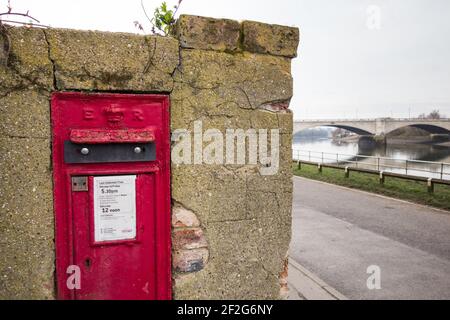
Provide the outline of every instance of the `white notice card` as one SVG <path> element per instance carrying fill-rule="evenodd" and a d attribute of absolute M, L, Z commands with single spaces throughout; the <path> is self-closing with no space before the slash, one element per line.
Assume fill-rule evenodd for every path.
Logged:
<path fill-rule="evenodd" d="M 99 242 L 136 239 L 136 175 L 131 176 L 114 176 L 94 177 L 94 214 L 95 236 L 95 242 Z"/>

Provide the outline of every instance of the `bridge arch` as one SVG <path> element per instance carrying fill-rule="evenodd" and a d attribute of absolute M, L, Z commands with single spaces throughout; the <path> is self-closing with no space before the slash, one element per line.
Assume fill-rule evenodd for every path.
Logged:
<path fill-rule="evenodd" d="M 386 135 L 397 129 L 410 126 L 422 129 L 432 134 L 450 134 L 450 119 L 404 119 L 382 118 L 376 119 L 363 119 L 331 120 L 311 120 L 295 121 L 293 131 L 294 135 L 303 130 L 316 127 L 333 127 L 345 129 L 360 135 L 366 136 L 369 135 L 377 135 L 381 136 Z"/>
<path fill-rule="evenodd" d="M 306 130 L 311 129 L 322 127 L 330 127 L 343 129 L 362 136 L 370 135 L 374 135 L 374 134 L 364 129 L 353 126 L 346 125 L 332 124 L 316 124 L 314 125 L 297 127 L 297 129 L 294 125 L 294 133 L 293 131 L 294 136 L 299 133 Z"/>
<path fill-rule="evenodd" d="M 450 130 L 447 129 L 441 126 L 431 124 L 423 123 L 415 123 L 417 124 L 412 124 L 404 125 L 406 124 L 401 124 L 392 128 L 388 128 L 391 129 L 385 134 L 388 134 L 396 130 L 403 128 L 409 127 L 418 128 L 428 132 L 428 133 L 433 134 L 450 134 Z"/>

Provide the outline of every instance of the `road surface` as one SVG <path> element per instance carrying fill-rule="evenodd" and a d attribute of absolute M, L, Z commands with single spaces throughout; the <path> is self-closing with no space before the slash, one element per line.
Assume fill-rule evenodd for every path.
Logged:
<path fill-rule="evenodd" d="M 291 258 L 305 267 L 342 294 L 351 299 L 450 299 L 450 213 L 445 212 L 409 203 L 300 178 L 294 176 L 293 231 L 291 249 Z M 369 266 L 379 267 L 381 289 L 367 289 L 367 280 L 371 275 L 366 272 Z M 369 282 L 372 288 L 377 284 L 372 275 Z"/>

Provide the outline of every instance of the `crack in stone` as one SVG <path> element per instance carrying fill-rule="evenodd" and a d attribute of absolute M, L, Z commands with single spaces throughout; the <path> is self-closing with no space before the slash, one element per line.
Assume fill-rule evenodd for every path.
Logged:
<path fill-rule="evenodd" d="M 189 82 L 181 80 L 174 80 L 175 83 L 178 83 L 186 85 L 193 89 L 200 90 L 210 90 L 212 91 L 220 88 L 221 85 L 219 84 L 209 87 L 205 87 L 197 86 Z"/>
<path fill-rule="evenodd" d="M 81 68 L 86 75 L 90 78 L 94 79 L 100 82 L 100 83 L 104 83 L 103 79 L 101 79 L 101 78 L 90 73 L 91 72 L 87 69 L 85 65 L 81 66 Z"/>
<path fill-rule="evenodd" d="M 177 71 L 182 75 L 183 75 L 182 67 L 181 69 L 183 59 L 182 56 L 182 51 L 181 44 L 179 44 L 178 49 L 178 63 L 175 67 L 171 74 L 171 77 L 175 83 L 176 81 L 174 78 Z"/>
<path fill-rule="evenodd" d="M 0 137 L 2 138 L 19 139 L 27 139 L 42 140 L 46 140 L 50 139 L 48 137 L 32 136 L 14 135 L 6 134 L 2 134 Z"/>
<path fill-rule="evenodd" d="M 57 84 L 56 73 L 56 64 L 54 60 L 51 55 L 51 46 L 46 30 L 44 30 L 46 29 L 42 30 L 44 37 L 45 40 L 47 44 L 48 56 L 48 58 L 52 66 L 53 88 L 54 90 L 58 90 Z"/>
<path fill-rule="evenodd" d="M 259 219 L 255 218 L 242 218 L 238 219 L 230 219 L 220 220 L 208 221 L 208 224 L 214 225 L 212 224 L 226 223 L 230 223 L 245 222 L 256 221 Z"/>
<path fill-rule="evenodd" d="M 29 75 L 25 75 L 21 73 L 19 69 L 12 63 L 11 62 L 8 66 L 10 70 L 11 70 L 13 74 L 18 76 L 20 80 L 18 84 L 11 87 L 6 87 L 7 90 L 9 90 L 9 93 L 16 91 L 23 90 L 32 85 L 36 87 L 36 89 L 41 90 L 48 92 L 48 88 L 43 85 L 38 83 L 37 80 L 39 77 L 37 74 L 34 78 Z"/>
<path fill-rule="evenodd" d="M 153 44 L 153 48 L 149 44 L 150 38 L 145 36 L 145 41 L 147 45 L 149 52 L 149 57 L 147 62 L 144 68 L 142 73 L 141 78 L 150 71 L 150 67 L 154 68 L 160 72 L 169 74 L 172 81 L 172 85 L 168 93 L 172 93 L 174 89 L 174 83 L 176 82 L 174 78 L 175 73 L 181 65 L 181 50 L 179 45 L 178 50 L 178 64 L 174 67 L 173 71 L 169 72 L 162 70 L 154 61 L 157 50 L 157 43 L 158 41 L 155 35 Z M 160 61 L 164 61 L 167 56 L 165 48 L 164 48 L 162 53 L 162 57 Z"/>
<path fill-rule="evenodd" d="M 239 87 L 237 87 L 245 96 L 250 107 L 251 110 L 253 107 L 253 106 L 247 93 L 243 88 Z M 243 109 L 247 109 L 249 108 L 245 108 L 241 106 L 239 107 Z"/>
<path fill-rule="evenodd" d="M 6 89 L 4 92 L 0 94 L 0 99 L 6 98 L 6 97 L 12 93 L 18 91 L 23 90 L 25 89 L 25 85 L 24 87 L 23 82 L 21 82 L 20 85 L 18 85 L 13 87 L 3 88 Z"/>
<path fill-rule="evenodd" d="M 156 67 L 153 61 L 154 57 L 156 53 L 157 44 L 157 40 L 158 39 L 154 38 L 153 50 L 151 50 L 150 45 L 148 42 L 150 40 L 146 37 L 145 36 L 145 41 L 147 44 L 149 51 L 149 57 L 145 67 L 144 66 L 143 74 L 145 74 L 149 71 L 150 67 L 151 66 L 152 66 Z M 151 51 L 151 55 L 150 53 Z"/>
<path fill-rule="evenodd" d="M 265 268 L 267 267 L 264 266 L 264 262 L 259 260 L 258 261 L 264 271 L 270 276 L 274 277 L 278 279 L 280 277 L 278 276 L 274 273 L 271 271 Z"/>
<path fill-rule="evenodd" d="M 248 198 L 249 194 L 249 185 L 248 176 L 246 176 L 245 179 L 245 200 L 246 198 L 245 204 L 245 208 L 246 212 L 245 213 L 248 219 L 251 215 L 250 211 Z"/>
<path fill-rule="evenodd" d="M 10 51 L 10 45 L 11 43 L 7 28 L 4 24 L 0 23 L 0 37 L 4 38 L 3 39 L 0 43 L 3 46 L 0 49 L 2 51 L 2 56 L 0 56 L 0 65 L 4 65 L 6 67 L 8 64 L 9 55 Z"/>
<path fill-rule="evenodd" d="M 0 99 L 3 99 L 7 97 L 11 94 L 16 92 L 25 91 L 30 91 L 32 90 L 40 93 L 42 92 L 49 93 L 50 91 L 46 88 L 35 84 L 31 84 L 21 80 L 20 83 L 14 86 L 8 87 L 4 87 L 0 89 Z M 37 86 L 34 88 L 30 88 L 30 84 L 31 85 Z"/>

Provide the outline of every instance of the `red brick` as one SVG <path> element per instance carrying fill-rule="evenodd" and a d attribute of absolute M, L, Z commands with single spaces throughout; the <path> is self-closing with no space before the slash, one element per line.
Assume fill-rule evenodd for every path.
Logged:
<path fill-rule="evenodd" d="M 185 250 L 203 248 L 207 248 L 207 242 L 203 232 L 200 228 L 194 228 L 192 229 L 175 229 L 172 234 L 172 241 L 174 250 Z"/>
<path fill-rule="evenodd" d="M 208 249 L 204 248 L 188 250 L 175 251 L 173 255 L 173 268 L 175 272 L 180 272 L 184 273 L 197 272 L 203 269 L 208 261 Z"/>

